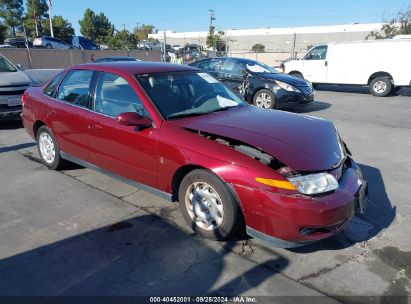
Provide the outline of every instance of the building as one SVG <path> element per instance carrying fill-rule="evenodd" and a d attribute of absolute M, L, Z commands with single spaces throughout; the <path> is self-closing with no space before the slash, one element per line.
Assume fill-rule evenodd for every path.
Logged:
<path fill-rule="evenodd" d="M 265 51 L 275 53 L 290 53 L 294 52 L 301 53 L 305 52 L 311 46 L 321 43 L 363 40 L 369 35 L 371 31 L 380 31 L 382 27 L 383 23 L 361 24 L 356 24 L 319 26 L 302 27 L 280 28 L 245 29 L 241 30 L 237 29 L 231 29 L 224 31 L 229 47 L 230 52 L 235 53 L 245 53 L 250 51 L 253 45 L 259 43 L 265 45 Z M 148 37 L 164 41 L 164 35 L 168 44 L 175 45 L 184 45 L 187 43 L 194 43 L 206 46 L 207 31 L 197 32 L 186 32 L 160 31 L 155 34 L 150 34 Z"/>

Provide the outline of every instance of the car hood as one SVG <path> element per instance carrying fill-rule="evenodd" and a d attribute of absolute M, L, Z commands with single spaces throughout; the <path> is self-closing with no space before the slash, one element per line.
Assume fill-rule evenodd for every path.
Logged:
<path fill-rule="evenodd" d="M 303 86 L 307 86 L 308 84 L 308 82 L 306 80 L 291 76 L 286 74 L 276 73 L 262 73 L 258 75 L 267 80 L 278 80 L 286 83 L 296 87 Z"/>
<path fill-rule="evenodd" d="M 15 71 L 17 72 L 0 72 L 0 87 L 11 86 L 16 86 L 27 85 L 27 87 L 30 83 L 30 79 L 25 74 L 20 71 Z"/>
<path fill-rule="evenodd" d="M 188 129 L 205 132 L 240 141 L 259 149 L 271 155 L 294 170 L 301 171 L 321 171 L 328 170 L 338 165 L 343 158 L 343 153 L 336 130 L 331 122 L 323 119 L 280 111 L 260 109 L 252 106 L 245 106 L 200 116 L 170 121 L 170 123 Z"/>

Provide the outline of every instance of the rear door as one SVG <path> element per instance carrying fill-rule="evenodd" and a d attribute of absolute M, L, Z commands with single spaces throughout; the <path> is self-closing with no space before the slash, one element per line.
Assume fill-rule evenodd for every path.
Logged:
<path fill-rule="evenodd" d="M 150 128 L 140 129 L 138 127 L 121 125 L 117 123 L 116 116 L 121 113 L 128 112 L 135 112 L 150 117 L 141 100 L 132 87 L 125 79 L 115 74 L 104 72 L 100 72 L 97 79 L 94 95 L 93 110 L 89 115 L 89 134 L 90 154 L 91 162 L 101 168 L 119 175 L 153 187 L 157 186 L 157 151 L 158 135 L 159 129 L 154 127 Z"/>
<path fill-rule="evenodd" d="M 93 71 L 87 70 L 71 70 L 65 76 L 59 86 L 54 98 L 49 98 L 46 116 L 48 121 L 47 123 L 55 136 L 61 150 L 70 155 L 85 161 L 89 160 L 87 135 L 88 131 L 87 118 L 88 113 L 90 85 L 93 75 Z"/>
<path fill-rule="evenodd" d="M 304 78 L 312 82 L 317 83 L 327 83 L 327 74 L 328 66 L 327 57 L 328 45 L 320 45 L 313 48 L 306 54 L 302 60 L 304 64 L 303 73 Z"/>

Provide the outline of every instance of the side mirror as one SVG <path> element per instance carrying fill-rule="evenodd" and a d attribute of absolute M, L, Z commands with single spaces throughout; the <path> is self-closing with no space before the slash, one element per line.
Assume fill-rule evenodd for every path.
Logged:
<path fill-rule="evenodd" d="M 307 53 L 304 57 L 303 59 L 308 60 L 312 58 L 312 54 L 311 53 Z"/>
<path fill-rule="evenodd" d="M 144 116 L 142 116 L 134 112 L 123 112 L 125 113 L 120 113 L 116 118 L 116 120 L 119 124 L 129 126 L 147 127 L 151 127 L 152 126 L 152 122 L 148 117 Z"/>
<path fill-rule="evenodd" d="M 24 71 L 25 69 L 24 65 L 20 64 L 17 64 L 16 66 L 20 71 Z"/>

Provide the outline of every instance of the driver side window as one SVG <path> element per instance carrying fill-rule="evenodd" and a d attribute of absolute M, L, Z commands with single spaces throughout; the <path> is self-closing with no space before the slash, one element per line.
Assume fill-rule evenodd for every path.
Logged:
<path fill-rule="evenodd" d="M 303 58 L 306 60 L 324 60 L 326 59 L 327 51 L 327 46 L 325 45 L 321 45 L 323 46 L 318 46 L 310 50 L 310 52 L 306 54 L 307 55 Z"/>

